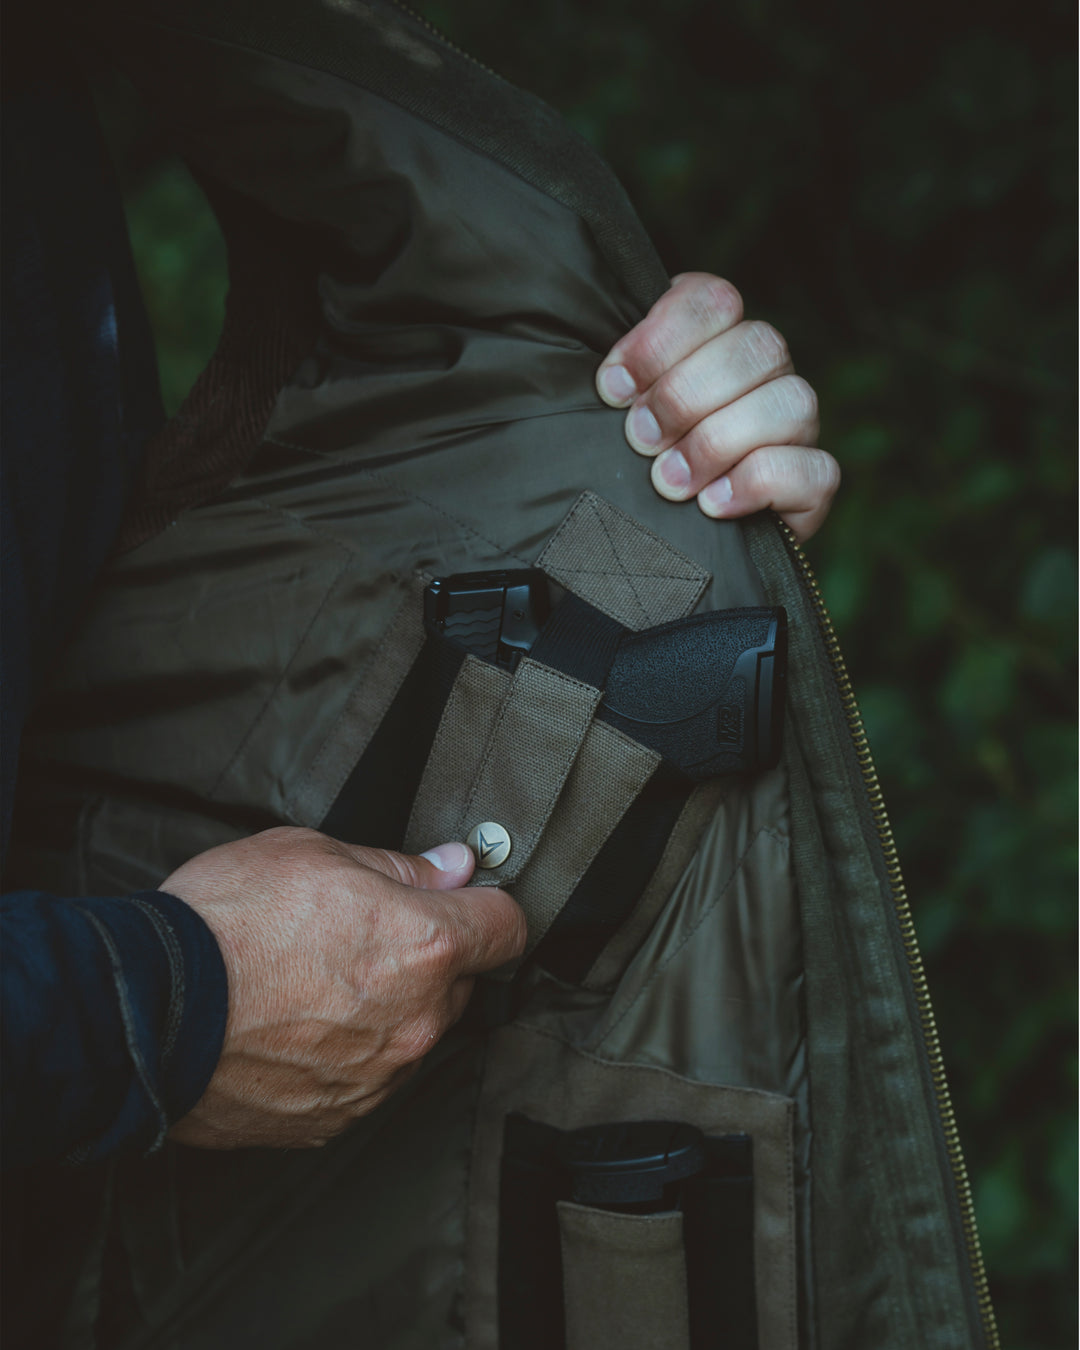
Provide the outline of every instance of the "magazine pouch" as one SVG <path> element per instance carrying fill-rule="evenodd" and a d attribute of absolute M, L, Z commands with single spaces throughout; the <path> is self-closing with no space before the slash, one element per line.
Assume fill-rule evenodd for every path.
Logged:
<path fill-rule="evenodd" d="M 664 1071 L 599 1060 L 535 1030 L 515 1026 L 496 1033 L 490 1050 L 475 1141 L 469 1219 L 467 1331 L 470 1350 L 640 1350 L 660 1346 L 668 1350 L 789 1350 L 796 1345 L 795 1229 L 792 1160 L 793 1102 L 776 1094 L 692 1082 Z"/>

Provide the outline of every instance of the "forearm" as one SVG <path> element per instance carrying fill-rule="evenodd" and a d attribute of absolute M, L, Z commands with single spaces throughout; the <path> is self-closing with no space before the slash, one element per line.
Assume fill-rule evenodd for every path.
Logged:
<path fill-rule="evenodd" d="M 63 898 L 25 890 L 0 897 L 3 976 L 3 1165 L 66 1158 L 97 1159 L 123 1148 L 149 1150 L 159 1145 L 168 1126 L 194 1106 L 214 1071 L 223 1041 L 228 1003 L 225 968 L 214 936 L 196 912 L 172 896 L 150 891 L 128 898 Z"/>

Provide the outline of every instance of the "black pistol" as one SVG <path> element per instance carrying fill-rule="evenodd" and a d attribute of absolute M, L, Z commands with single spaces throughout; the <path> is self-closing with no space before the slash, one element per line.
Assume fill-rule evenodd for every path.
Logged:
<path fill-rule="evenodd" d="M 667 762 L 692 779 L 701 780 L 720 774 L 753 773 L 775 766 L 780 754 L 786 677 L 787 619 L 783 608 L 756 607 L 703 613 L 638 632 L 626 630 L 618 637 L 597 716 L 662 755 Z M 538 568 L 457 574 L 431 582 L 425 594 L 426 627 L 477 656 L 510 671 L 533 649 L 564 594 Z M 597 625 L 611 626 L 611 620 L 595 611 Z"/>

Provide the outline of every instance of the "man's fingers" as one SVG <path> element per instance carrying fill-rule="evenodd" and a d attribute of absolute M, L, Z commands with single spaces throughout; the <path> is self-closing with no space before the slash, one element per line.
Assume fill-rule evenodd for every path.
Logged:
<path fill-rule="evenodd" d="M 608 405 L 626 409 L 625 436 L 633 450 L 653 458 L 652 481 L 659 494 L 675 502 L 696 497 L 703 512 L 714 517 L 742 516 L 772 506 L 804 540 L 823 522 L 839 483 L 839 471 L 832 457 L 811 445 L 818 437 L 817 400 L 811 385 L 795 374 L 784 338 L 767 322 L 742 320 L 742 299 L 729 282 L 702 272 L 674 277 L 670 290 L 653 306 L 648 315 L 612 348 L 597 370 L 597 390 Z"/>
<path fill-rule="evenodd" d="M 613 407 L 627 407 L 638 394 L 646 390 L 667 370 L 714 337 L 737 324 L 742 319 L 742 301 L 738 292 L 730 283 L 709 274 L 689 273 L 676 278 L 671 289 L 653 306 L 648 315 L 614 346 L 597 371 L 597 388 L 602 399 Z"/>
<path fill-rule="evenodd" d="M 644 391 L 627 414 L 625 432 L 629 445 L 639 453 L 652 456 L 676 442 L 704 418 L 730 405 L 737 406 L 745 397 L 795 378 L 787 343 L 769 323 L 748 320 L 714 338 L 662 374 L 650 388 Z"/>
<path fill-rule="evenodd" d="M 424 890 L 448 890 L 463 886 L 470 878 L 475 866 L 475 859 L 470 849 L 462 843 L 453 842 L 440 845 L 420 855 L 408 855 L 398 852 L 348 844 L 341 841 L 333 841 L 337 851 L 361 866 L 367 867 L 399 883 Z"/>
<path fill-rule="evenodd" d="M 809 383 L 795 375 L 787 375 L 760 387 L 706 417 L 652 463 L 651 477 L 656 490 L 673 501 L 687 500 L 714 479 L 730 470 L 741 458 L 760 446 L 809 445 L 818 437 L 817 399 Z"/>
<path fill-rule="evenodd" d="M 696 500 L 705 514 L 715 518 L 742 517 L 770 507 L 778 512 L 802 543 L 813 535 L 823 522 L 840 483 L 840 469 L 835 459 L 825 451 L 811 447 L 767 446 L 756 449 L 738 462 L 729 472 L 700 491 Z"/>
<path fill-rule="evenodd" d="M 458 976 L 469 976 L 495 969 L 522 954 L 527 940 L 527 925 L 523 911 L 505 891 L 487 886 L 478 886 L 444 893 L 430 900 L 430 907 L 435 908 L 440 923 L 444 925 L 450 938 L 452 973 Z"/>

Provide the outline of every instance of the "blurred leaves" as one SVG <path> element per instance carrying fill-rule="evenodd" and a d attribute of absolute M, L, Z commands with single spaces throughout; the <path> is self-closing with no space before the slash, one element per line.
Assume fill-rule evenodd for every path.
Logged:
<path fill-rule="evenodd" d="M 170 150 L 153 120 L 144 111 L 127 83 L 108 72 L 101 72 L 93 85 L 97 109 L 123 188 L 133 257 L 156 343 L 162 396 L 166 414 L 172 417 L 215 350 L 223 322 L 227 275 L 225 245 L 206 197 L 181 161 Z"/>
<path fill-rule="evenodd" d="M 495 0 L 426 3 L 424 13 L 468 51 L 555 104 L 614 163 L 671 270 L 714 270 L 737 282 L 750 312 L 777 324 L 821 398 L 823 441 L 840 459 L 846 482 L 812 553 L 848 657 L 890 805 L 928 966 L 1005 1346 L 1019 1350 L 1075 1345 L 1075 1198 L 1076 620 L 1074 343 L 1075 82 L 1071 7 L 1060 1 L 944 5 L 916 0 L 899 11 L 839 0 L 822 9 L 784 0 L 734 0 L 724 7 L 691 0 L 540 0 L 510 12 Z M 163 374 L 171 406 L 213 345 L 224 285 L 220 244 L 197 190 L 121 107 L 112 131 L 123 152 L 137 257 L 160 342 Z"/>
<path fill-rule="evenodd" d="M 128 193 L 127 206 L 134 257 L 157 345 L 163 402 L 168 416 L 176 410 L 213 353 L 224 318 L 224 297 L 227 284 L 224 244 L 217 230 L 207 230 L 208 202 L 190 176 L 177 161 L 164 160 Z"/>

